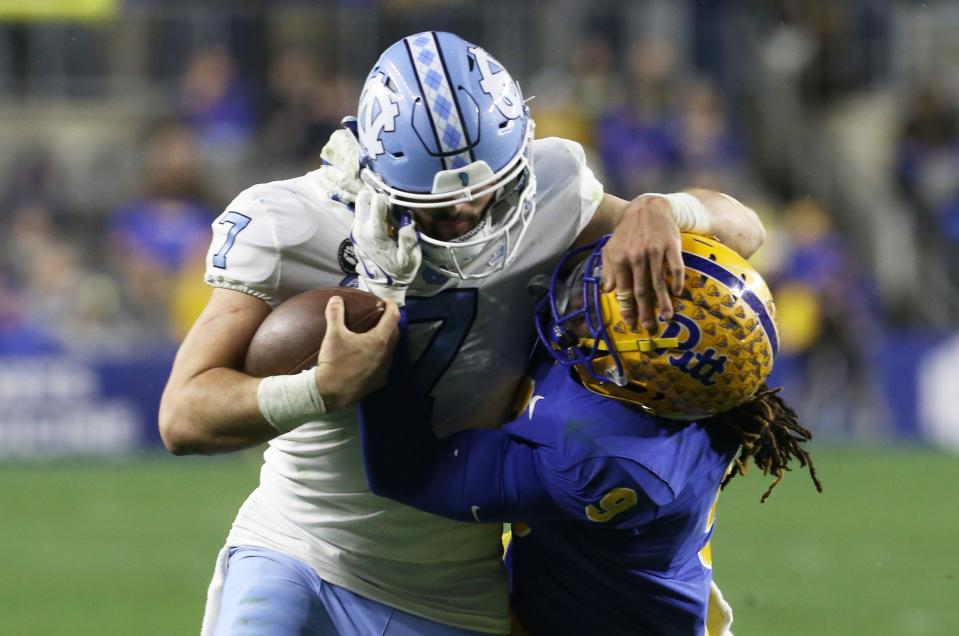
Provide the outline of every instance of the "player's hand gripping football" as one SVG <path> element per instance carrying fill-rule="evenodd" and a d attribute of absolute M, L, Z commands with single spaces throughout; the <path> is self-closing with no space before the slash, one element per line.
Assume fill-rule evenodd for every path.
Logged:
<path fill-rule="evenodd" d="M 399 311 L 395 303 L 387 301 L 385 309 L 377 325 L 365 333 L 354 333 L 347 328 L 344 318 L 345 311 L 343 299 L 338 296 L 329 299 L 325 312 L 327 327 L 319 353 L 316 380 L 327 411 L 332 411 L 357 402 L 366 395 L 385 385 L 394 349 L 399 337 L 398 323 Z"/>
<path fill-rule="evenodd" d="M 357 196 L 351 236 L 357 261 L 356 269 L 359 287 L 385 300 L 391 300 L 400 305 L 404 304 L 406 292 L 421 264 L 422 256 L 414 223 L 409 212 L 403 213 L 395 222 L 390 217 L 390 205 L 387 197 L 368 188 L 364 188 Z"/>
<path fill-rule="evenodd" d="M 637 319 L 647 329 L 655 328 L 657 320 L 656 306 L 660 320 L 670 320 L 674 314 L 670 293 L 681 294 L 684 287 L 684 270 L 679 226 L 672 213 L 670 203 L 663 198 L 649 196 L 631 201 L 622 219 L 603 249 L 603 272 L 604 288 L 608 290 L 616 289 L 623 316 L 628 322 L 635 323 Z M 667 285 L 667 274 L 671 284 Z"/>

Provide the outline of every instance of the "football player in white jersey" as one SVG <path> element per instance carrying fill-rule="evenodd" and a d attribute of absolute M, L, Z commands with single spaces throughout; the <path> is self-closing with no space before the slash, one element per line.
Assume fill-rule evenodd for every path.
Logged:
<path fill-rule="evenodd" d="M 180 347 L 160 407 L 160 429 L 165 445 L 176 454 L 229 452 L 269 441 L 258 487 L 242 506 L 217 561 L 202 631 L 212 634 L 445 634 L 504 633 L 509 630 L 507 580 L 500 558 L 500 526 L 449 521 L 372 495 L 367 488 L 356 428 L 357 402 L 384 380 L 358 381 L 391 356 L 399 313 L 396 302 L 403 301 L 416 391 L 432 404 L 432 425 L 439 435 L 503 420 L 523 372 L 533 332 L 516 326 L 532 323 L 533 304 L 525 288 L 532 277 L 549 272 L 566 249 L 614 231 L 604 254 L 605 278 L 627 310 L 646 324 L 672 315 L 665 273 L 681 290 L 680 230 L 713 234 L 747 257 L 761 244 L 765 233 L 754 212 L 725 195 L 703 190 L 622 200 L 603 192 L 577 143 L 557 138 L 534 140 L 533 123 L 516 82 L 488 52 L 449 33 L 427 32 L 406 37 L 385 50 L 366 80 L 355 125 L 334 134 L 323 155 L 328 165 L 301 177 L 253 186 L 239 195 L 214 222 L 205 280 L 214 288 L 211 299 Z M 358 272 L 362 286 L 389 300 L 380 324 L 367 334 L 351 334 L 342 325 L 342 303 L 331 302 L 326 314 L 330 325 L 316 368 L 298 375 L 256 379 L 241 372 L 249 340 L 272 308 L 295 294 L 314 288 L 356 284 Z"/>

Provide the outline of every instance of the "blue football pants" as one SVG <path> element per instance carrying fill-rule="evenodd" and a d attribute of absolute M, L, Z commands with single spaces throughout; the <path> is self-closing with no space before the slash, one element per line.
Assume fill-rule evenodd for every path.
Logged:
<path fill-rule="evenodd" d="M 231 547 L 219 614 L 214 632 L 215 636 L 450 636 L 481 636 L 481 633 L 441 624 L 399 610 L 364 597 L 322 580 L 312 568 L 295 558 L 273 550 L 252 546 Z"/>

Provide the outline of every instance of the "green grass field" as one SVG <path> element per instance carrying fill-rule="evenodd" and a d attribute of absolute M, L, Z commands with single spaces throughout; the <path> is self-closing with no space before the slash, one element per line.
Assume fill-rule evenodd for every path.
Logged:
<path fill-rule="evenodd" d="M 805 473 L 791 473 L 766 504 L 758 504 L 765 482 L 757 472 L 735 480 L 721 497 L 714 549 L 716 577 L 736 613 L 736 636 L 796 635 L 941 636 L 959 633 L 959 498 L 951 488 L 959 481 L 959 458 L 927 451 L 830 450 L 818 448 L 813 451 L 826 492 L 817 496 Z M 153 455 L 136 462 L 0 465 L 0 511 L 0 635 L 173 635 L 198 633 L 205 591 L 214 558 L 237 508 L 257 480 L 258 455 L 221 458 L 177 458 Z"/>

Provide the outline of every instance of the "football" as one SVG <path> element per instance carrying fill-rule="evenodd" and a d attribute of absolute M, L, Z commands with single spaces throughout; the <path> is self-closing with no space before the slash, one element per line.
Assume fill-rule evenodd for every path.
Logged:
<path fill-rule="evenodd" d="M 349 330 L 360 333 L 368 331 L 377 324 L 385 308 L 384 303 L 374 295 L 358 289 L 334 287 L 314 289 L 295 296 L 282 303 L 271 312 L 257 330 L 247 351 L 244 366 L 245 372 L 255 377 L 294 374 L 315 366 L 318 353 L 327 329 L 325 310 L 330 297 L 339 296 L 343 299 L 345 312 L 344 321 Z"/>

